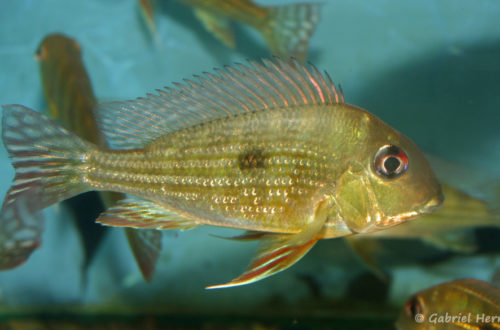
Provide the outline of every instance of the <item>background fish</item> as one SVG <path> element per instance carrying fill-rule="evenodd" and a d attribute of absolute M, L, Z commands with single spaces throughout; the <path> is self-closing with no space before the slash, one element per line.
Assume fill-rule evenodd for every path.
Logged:
<path fill-rule="evenodd" d="M 235 44 L 234 35 L 231 25 L 231 21 L 236 21 L 247 25 L 259 31 L 265 39 L 272 54 L 286 58 L 293 56 L 303 63 L 307 56 L 309 40 L 320 17 L 320 10 L 321 4 L 311 3 L 297 4 L 269 7 L 261 6 L 250 0 L 177 0 L 192 7 L 195 15 L 202 22 L 206 29 L 227 46 L 233 48 Z"/>
<path fill-rule="evenodd" d="M 89 190 L 109 190 L 132 194 L 140 198 L 121 201 L 98 218 L 100 222 L 107 225 L 163 229 L 189 229 L 203 224 L 262 232 L 262 245 L 249 269 L 230 283 L 209 287 L 218 288 L 251 283 L 285 269 L 300 259 L 318 240 L 375 231 L 387 228 L 435 209 L 443 200 L 441 189 L 429 164 L 413 142 L 368 112 L 345 103 L 327 75 L 322 75 L 313 66 L 309 69 L 295 62 L 276 61 L 227 68 L 186 83 L 134 101 L 108 103 L 99 107 L 100 122 L 110 144 L 115 150 L 102 149 L 79 138 L 37 112 L 19 105 L 3 106 L 3 138 L 16 170 L 15 180 L 6 197 L 6 204 L 14 202 L 27 187 L 43 187 L 43 193 L 38 197 L 44 207 Z"/>
<path fill-rule="evenodd" d="M 401 313 L 396 323 L 397 329 L 493 329 L 500 328 L 500 289 L 491 285 L 486 282 L 473 279 L 462 279 L 443 283 L 421 291 L 417 293 L 409 299 Z M 465 316 L 465 318 L 450 320 L 447 322 L 434 323 L 430 322 L 436 317 L 441 316 L 445 317 L 446 313 L 450 316 Z M 496 320 L 486 322 L 486 319 L 481 319 L 481 316 L 496 316 Z M 479 322 L 476 316 L 480 317 Z M 470 312 L 470 319 L 468 316 Z"/>
<path fill-rule="evenodd" d="M 98 131 L 94 110 L 97 104 L 88 75 L 81 57 L 81 49 L 77 41 L 60 34 L 52 34 L 43 39 L 37 50 L 36 57 L 40 64 L 40 74 L 47 102 L 50 110 L 50 114 L 68 129 L 80 137 L 93 143 L 104 147 L 107 145 L 103 135 Z M 103 210 L 101 200 L 104 205 L 109 206 L 124 198 L 123 194 L 107 192 L 88 192 L 63 202 L 72 210 L 82 237 L 82 241 L 85 248 L 85 257 L 84 270 L 88 267 L 105 231 L 105 227 L 94 222 L 97 217 Z M 126 229 L 126 233 L 130 246 L 143 275 L 149 282 L 151 278 L 161 249 L 161 233 L 157 231 L 139 231 L 131 229 Z"/>

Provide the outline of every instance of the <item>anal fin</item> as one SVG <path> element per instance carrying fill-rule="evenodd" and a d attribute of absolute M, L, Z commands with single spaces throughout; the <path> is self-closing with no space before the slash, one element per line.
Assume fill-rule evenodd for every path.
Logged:
<path fill-rule="evenodd" d="M 195 222 L 186 219 L 181 216 L 154 202 L 131 199 L 126 199 L 117 202 L 115 206 L 112 207 L 102 214 L 97 220 L 97 222 L 108 226 L 137 228 L 156 229 L 177 229 L 184 230 L 193 228 L 198 226 Z"/>

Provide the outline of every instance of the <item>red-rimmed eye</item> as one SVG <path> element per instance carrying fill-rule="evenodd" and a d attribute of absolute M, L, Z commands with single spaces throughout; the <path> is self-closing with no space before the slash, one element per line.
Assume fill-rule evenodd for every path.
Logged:
<path fill-rule="evenodd" d="M 393 145 L 385 145 L 378 150 L 375 156 L 374 161 L 374 168 L 377 174 L 382 177 L 391 179 L 399 176 L 405 172 L 408 168 L 408 158 L 405 152 L 398 147 Z"/>

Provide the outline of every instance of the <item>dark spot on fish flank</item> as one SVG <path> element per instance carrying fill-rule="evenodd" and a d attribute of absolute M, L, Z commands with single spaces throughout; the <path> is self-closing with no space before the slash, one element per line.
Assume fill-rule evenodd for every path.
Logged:
<path fill-rule="evenodd" d="M 251 149 L 242 152 L 238 157 L 238 163 L 240 170 L 247 170 L 261 168 L 265 168 L 265 159 L 267 158 L 262 149 Z"/>

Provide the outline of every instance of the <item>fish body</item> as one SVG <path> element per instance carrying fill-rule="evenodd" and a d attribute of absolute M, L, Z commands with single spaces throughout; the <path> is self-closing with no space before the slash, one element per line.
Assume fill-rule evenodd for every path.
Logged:
<path fill-rule="evenodd" d="M 421 291 L 417 293 L 409 299 L 401 313 L 396 323 L 397 329 L 495 329 L 500 328 L 500 289 L 486 282 L 473 279 L 462 279 L 443 283 Z"/>
<path fill-rule="evenodd" d="M 257 29 L 264 37 L 272 54 L 284 57 L 294 56 L 300 61 L 305 61 L 307 55 L 309 40 L 320 17 L 320 4 L 315 3 L 293 4 L 268 7 L 259 5 L 250 0 L 178 0 L 192 7 L 196 16 L 204 25 L 210 31 L 221 41 L 229 47 L 234 47 L 235 44 L 231 21 L 236 21 Z"/>
<path fill-rule="evenodd" d="M 98 109 L 101 126 L 112 149 L 104 149 L 77 138 L 32 110 L 19 106 L 4 106 L 4 140 L 18 174 L 6 200 L 7 204 L 21 196 L 26 186 L 44 186 L 41 204 L 46 206 L 87 190 L 118 191 L 139 197 L 119 202 L 97 220 L 105 225 L 162 229 L 185 229 L 206 225 L 244 229 L 251 231 L 245 237 L 259 237 L 263 242 L 255 260 L 244 274 L 229 283 L 210 288 L 248 284 L 287 268 L 298 260 L 320 239 L 337 237 L 385 229 L 435 209 L 442 201 L 441 189 L 428 163 L 413 142 L 368 112 L 345 103 L 328 77 L 295 62 L 278 60 L 227 68 L 186 83 L 137 100 L 103 104 Z M 33 159 L 41 153 L 31 141 L 35 138 L 42 143 L 44 157 Z"/>
<path fill-rule="evenodd" d="M 97 103 L 90 80 L 81 56 L 81 47 L 76 40 L 61 34 L 51 34 L 44 38 L 37 49 L 36 57 L 40 65 L 40 75 L 46 99 L 49 106 L 51 116 L 56 119 L 66 128 L 81 138 L 94 144 L 105 147 L 107 143 L 98 128 L 95 110 Z M 103 210 L 98 207 L 93 211 L 87 206 L 91 203 L 95 204 L 100 200 L 109 207 L 125 197 L 122 193 L 102 192 L 97 197 L 93 191 L 83 195 L 77 196 L 65 202 L 74 211 L 86 250 L 86 259 L 84 269 L 88 266 L 98 245 L 104 233 L 105 227 L 94 223 L 94 219 Z M 131 229 L 126 229 L 127 236 L 134 255 L 146 280 L 151 279 L 161 247 L 161 234 L 157 232 L 139 231 Z"/>

